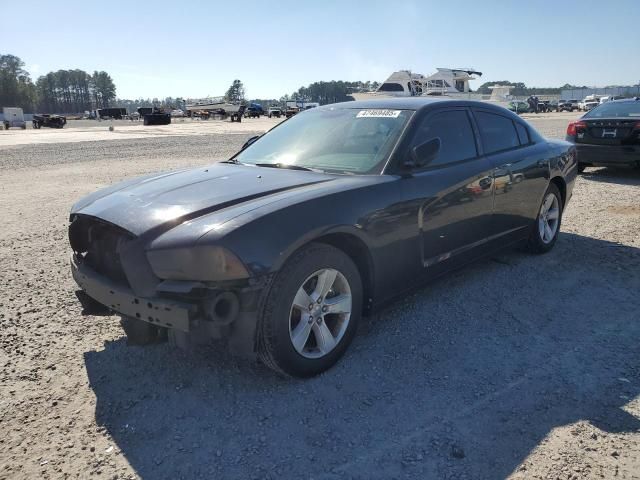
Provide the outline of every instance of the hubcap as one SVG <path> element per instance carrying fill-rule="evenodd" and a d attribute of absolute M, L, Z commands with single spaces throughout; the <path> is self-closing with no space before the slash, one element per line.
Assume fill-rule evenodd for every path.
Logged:
<path fill-rule="evenodd" d="M 337 345 L 344 335 L 349 323 L 352 305 L 352 298 L 350 286 L 343 274 L 334 269 L 322 269 L 309 276 L 299 288 L 294 298 L 290 313 L 289 325 L 291 341 L 297 352 L 306 358 L 320 358 L 331 352 Z"/>
<path fill-rule="evenodd" d="M 539 232 L 541 240 L 546 244 L 550 243 L 555 236 L 558 229 L 560 211 L 558 198 L 553 193 L 549 193 L 545 198 L 542 204 L 539 215 L 538 222 Z"/>

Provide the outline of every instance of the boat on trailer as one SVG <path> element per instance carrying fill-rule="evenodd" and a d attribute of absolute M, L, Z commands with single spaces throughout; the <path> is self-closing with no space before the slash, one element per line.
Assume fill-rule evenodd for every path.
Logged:
<path fill-rule="evenodd" d="M 421 96 L 445 96 L 453 98 L 495 102 L 501 103 L 510 101 L 509 87 L 493 86 L 491 96 L 472 92 L 469 86 L 470 81 L 478 79 L 483 73 L 471 68 L 438 68 L 434 74 L 427 76 L 407 70 L 402 70 L 392 73 L 375 91 L 367 92 L 354 92 L 350 95 L 356 100 L 362 100 L 382 98 Z"/>
<path fill-rule="evenodd" d="M 202 99 L 192 100 L 187 103 L 186 108 L 187 112 L 215 112 L 226 115 L 227 114 L 237 114 L 242 106 L 240 103 L 234 103 L 226 101 L 224 97 L 210 97 Z"/>

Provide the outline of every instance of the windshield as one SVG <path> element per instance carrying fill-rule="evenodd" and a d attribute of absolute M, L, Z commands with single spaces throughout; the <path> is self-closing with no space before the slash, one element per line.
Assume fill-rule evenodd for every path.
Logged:
<path fill-rule="evenodd" d="M 238 162 L 249 164 L 279 164 L 285 166 L 290 165 L 338 173 L 348 173 L 361 174 L 372 173 L 385 162 L 399 138 L 403 128 L 413 112 L 405 110 L 329 108 L 304 111 L 270 131 L 235 157 Z"/>
<path fill-rule="evenodd" d="M 640 101 L 631 101 L 629 102 L 609 102 L 602 104 L 585 114 L 584 118 L 600 118 L 623 117 L 640 117 Z"/>

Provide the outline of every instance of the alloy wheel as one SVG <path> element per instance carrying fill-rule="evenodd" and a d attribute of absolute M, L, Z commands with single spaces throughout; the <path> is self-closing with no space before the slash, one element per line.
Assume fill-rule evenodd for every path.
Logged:
<path fill-rule="evenodd" d="M 351 288 L 345 276 L 337 270 L 329 268 L 317 271 L 308 277 L 299 288 L 294 298 L 290 312 L 289 327 L 290 339 L 296 351 L 301 355 L 307 358 L 320 358 L 330 353 L 338 344 L 344 335 L 348 327 L 352 308 L 352 299 Z"/>
<path fill-rule="evenodd" d="M 544 244 L 550 244 L 558 231 L 560 211 L 558 198 L 554 193 L 549 193 L 544 200 L 541 207 L 538 220 L 538 225 L 540 237 Z"/>

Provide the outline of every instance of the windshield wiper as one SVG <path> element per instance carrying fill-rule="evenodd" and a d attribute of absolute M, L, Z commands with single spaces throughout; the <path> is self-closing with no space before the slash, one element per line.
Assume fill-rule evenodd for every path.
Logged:
<path fill-rule="evenodd" d="M 314 170 L 310 168 L 292 164 L 274 163 L 256 163 L 255 165 L 259 167 L 278 168 L 297 170 L 310 171 L 314 171 Z"/>

